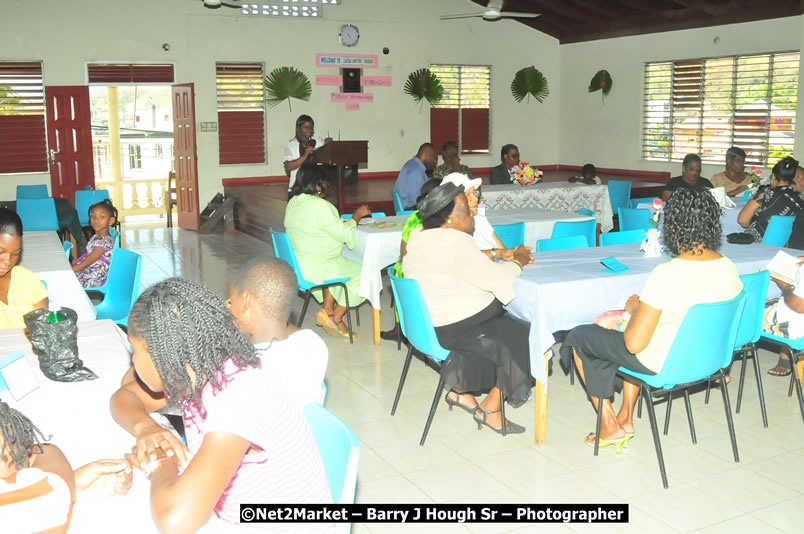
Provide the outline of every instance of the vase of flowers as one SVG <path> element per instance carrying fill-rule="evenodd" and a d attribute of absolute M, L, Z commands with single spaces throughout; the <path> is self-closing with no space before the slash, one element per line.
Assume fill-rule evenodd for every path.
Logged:
<path fill-rule="evenodd" d="M 518 183 L 523 187 L 533 183 L 538 183 L 543 178 L 543 172 L 537 169 L 532 168 L 527 162 L 520 162 L 520 164 L 515 166 L 509 170 L 511 182 L 514 183 Z"/>
<path fill-rule="evenodd" d="M 658 257 L 662 256 L 662 246 L 660 240 L 659 221 L 662 205 L 662 200 L 657 198 L 653 202 L 653 209 L 654 211 L 652 219 L 650 222 L 653 227 L 647 230 L 647 234 L 640 247 L 645 257 Z"/>

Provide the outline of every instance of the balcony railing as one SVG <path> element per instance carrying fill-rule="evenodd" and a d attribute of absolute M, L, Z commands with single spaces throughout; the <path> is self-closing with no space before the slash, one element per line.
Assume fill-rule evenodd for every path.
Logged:
<path fill-rule="evenodd" d="M 101 180 L 96 180 L 96 188 L 109 190 L 112 202 L 118 210 L 121 221 L 125 221 L 126 216 L 165 214 L 164 197 L 168 179 L 164 178 L 129 178 L 118 182 Z"/>

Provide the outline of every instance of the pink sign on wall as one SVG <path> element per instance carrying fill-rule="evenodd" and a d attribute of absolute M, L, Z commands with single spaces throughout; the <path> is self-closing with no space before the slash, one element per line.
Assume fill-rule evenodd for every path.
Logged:
<path fill-rule="evenodd" d="M 316 75 L 316 85 L 323 86 L 340 86 L 342 82 L 342 77 L 338 75 Z"/>
<path fill-rule="evenodd" d="M 334 102 L 359 103 L 373 103 L 373 93 L 331 93 L 331 101 Z"/>
<path fill-rule="evenodd" d="M 332 54 L 318 53 L 316 56 L 316 65 L 319 67 L 357 68 L 378 68 L 378 55 L 342 54 Z"/>
<path fill-rule="evenodd" d="M 357 102 L 346 102 L 345 105 L 345 110 L 348 111 L 359 111 L 360 109 L 360 104 Z"/>
<path fill-rule="evenodd" d="M 392 87 L 392 76 L 361 76 L 360 81 L 360 86 L 377 87 Z"/>

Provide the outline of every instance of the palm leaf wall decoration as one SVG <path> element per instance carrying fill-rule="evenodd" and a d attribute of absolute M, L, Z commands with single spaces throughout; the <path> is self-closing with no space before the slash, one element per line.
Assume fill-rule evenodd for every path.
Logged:
<path fill-rule="evenodd" d="M 405 84 L 404 89 L 404 93 L 414 97 L 414 103 L 420 103 L 425 99 L 431 106 L 438 103 L 443 98 L 443 88 L 437 76 L 425 68 L 423 68 L 410 73 Z"/>
<path fill-rule="evenodd" d="M 280 67 L 272 71 L 265 78 L 263 82 L 266 90 L 266 101 L 269 106 L 273 107 L 287 100 L 289 105 L 289 109 L 293 110 L 289 99 L 294 98 L 305 101 L 309 101 L 312 91 L 312 87 L 309 79 L 304 73 L 292 67 Z"/>
<path fill-rule="evenodd" d="M 546 77 L 534 66 L 524 68 L 517 72 L 511 84 L 511 92 L 516 101 L 520 102 L 527 97 L 528 101 L 532 95 L 538 102 L 542 103 L 549 94 L 548 82 Z"/>

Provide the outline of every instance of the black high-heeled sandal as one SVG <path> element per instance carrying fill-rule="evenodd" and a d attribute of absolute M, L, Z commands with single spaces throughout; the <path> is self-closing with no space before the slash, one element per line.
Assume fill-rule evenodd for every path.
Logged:
<path fill-rule="evenodd" d="M 478 426 L 478 430 L 482 430 L 483 424 L 497 433 L 502 435 L 502 429 L 497 429 L 490 425 L 486 420 L 487 416 L 493 414 L 501 412 L 499 411 L 487 412 L 478 406 L 475 412 L 474 418 Z M 522 426 L 510 421 L 504 421 L 506 434 L 516 434 L 525 432 L 525 428 Z M 482 420 L 477 417 L 477 413 L 483 413 Z"/>
<path fill-rule="evenodd" d="M 477 409 L 477 406 L 471 408 L 464 405 L 460 404 L 460 394 L 453 390 L 449 390 L 445 396 L 445 402 L 448 404 L 450 412 L 454 405 L 473 415 Z M 449 393 L 456 393 L 456 401 L 449 398 Z"/>

